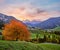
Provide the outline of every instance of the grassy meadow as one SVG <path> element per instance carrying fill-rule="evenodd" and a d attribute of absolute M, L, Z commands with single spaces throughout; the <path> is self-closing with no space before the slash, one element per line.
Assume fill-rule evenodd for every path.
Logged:
<path fill-rule="evenodd" d="M 10 41 L 2 40 L 2 35 L 0 35 L 0 50 L 60 50 L 60 44 L 53 43 L 47 42 L 41 43 L 37 43 L 33 42 L 35 43 L 23 41 Z M 51 36 L 56 36 L 53 38 L 57 37 L 60 37 L 59 35 L 52 34 L 46 33 L 42 32 L 44 31 L 35 30 L 37 31 L 32 30 L 34 31 L 30 31 L 31 35 L 30 38 L 32 39 L 36 39 L 36 35 L 37 35 L 39 36 L 37 37 L 43 39 L 45 34 L 46 36 L 50 35 L 50 39 L 49 40 L 53 37 Z M 37 33 L 38 33 L 39 34 L 37 34 Z"/>
<path fill-rule="evenodd" d="M 60 50 L 60 45 L 58 44 L 47 43 L 43 43 L 35 44 L 30 42 L 20 41 L 8 41 L 0 40 L 0 50 Z"/>

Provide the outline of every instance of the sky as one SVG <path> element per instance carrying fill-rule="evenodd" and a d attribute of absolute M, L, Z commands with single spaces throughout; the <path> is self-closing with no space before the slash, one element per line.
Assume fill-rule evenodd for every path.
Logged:
<path fill-rule="evenodd" d="M 47 18 L 60 17 L 60 0 L 0 0 L 0 13 L 7 14 L 5 15 L 13 16 L 18 19 L 22 21 L 27 20 L 31 20 L 29 21 L 35 20 L 39 21 L 37 20 L 43 21 L 49 19 Z"/>

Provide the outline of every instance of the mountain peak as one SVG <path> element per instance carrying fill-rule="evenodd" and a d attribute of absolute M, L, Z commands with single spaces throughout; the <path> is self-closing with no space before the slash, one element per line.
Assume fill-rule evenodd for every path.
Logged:
<path fill-rule="evenodd" d="M 60 17 L 57 17 L 53 18 L 49 18 L 49 19 L 42 22 L 37 25 L 39 27 L 43 29 L 50 29 L 54 28 L 58 26 L 60 26 Z"/>
<path fill-rule="evenodd" d="M 18 20 L 12 16 L 10 16 L 0 13 L 0 20 L 4 21 L 4 23 L 9 23 L 9 21 L 13 19 L 16 20 Z"/>

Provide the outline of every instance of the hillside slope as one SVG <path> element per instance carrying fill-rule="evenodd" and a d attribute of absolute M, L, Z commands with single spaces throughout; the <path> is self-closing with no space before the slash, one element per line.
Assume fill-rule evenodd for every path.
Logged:
<path fill-rule="evenodd" d="M 41 28 L 44 29 L 52 29 L 58 26 L 60 26 L 60 17 L 54 17 L 56 18 L 51 18 L 38 24 L 36 26 Z"/>
<path fill-rule="evenodd" d="M 28 42 L 20 41 L 1 41 L 0 39 L 0 50 L 60 50 L 60 45 L 58 44 L 54 44 L 44 43 L 36 44 Z"/>

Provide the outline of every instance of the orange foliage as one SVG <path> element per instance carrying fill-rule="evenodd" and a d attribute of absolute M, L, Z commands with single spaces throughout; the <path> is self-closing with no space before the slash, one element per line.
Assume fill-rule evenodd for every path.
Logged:
<path fill-rule="evenodd" d="M 21 22 L 19 22 L 15 20 L 11 20 L 11 22 L 10 23 L 5 25 L 3 32 L 4 33 L 2 33 L 5 40 L 21 40 L 24 41 L 22 40 L 28 41 L 30 36 L 30 35 L 29 31 L 28 31 L 26 26 Z"/>

